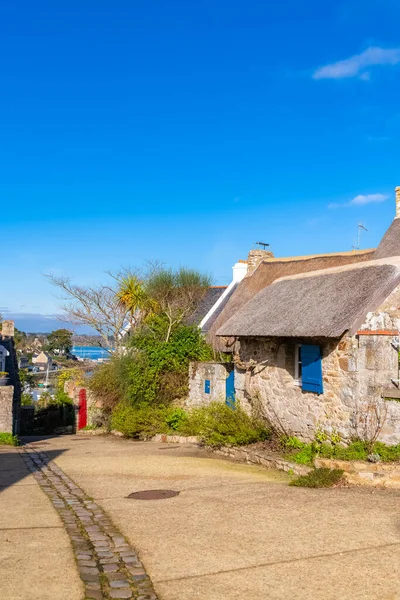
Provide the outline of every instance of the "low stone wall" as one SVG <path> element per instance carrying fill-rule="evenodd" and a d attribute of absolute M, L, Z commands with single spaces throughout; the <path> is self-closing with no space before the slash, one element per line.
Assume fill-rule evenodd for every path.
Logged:
<path fill-rule="evenodd" d="M 150 440 L 154 442 L 173 443 L 182 443 L 182 444 L 186 443 L 199 444 L 200 441 L 198 437 L 194 436 L 167 435 L 165 434 L 157 434 Z"/>
<path fill-rule="evenodd" d="M 303 475 L 309 473 L 313 468 L 290 462 L 280 457 L 269 455 L 261 451 L 257 451 L 247 447 L 240 448 L 238 447 L 223 447 L 216 449 L 209 447 L 206 448 L 216 453 L 239 461 L 263 466 L 272 469 L 282 470 L 286 472 L 290 472 L 297 475 Z M 200 439 L 195 436 L 185 436 L 158 434 L 150 440 L 154 442 L 175 443 L 185 443 L 200 444 Z"/>
<path fill-rule="evenodd" d="M 13 408 L 14 402 L 14 386 L 5 386 L 0 388 L 0 432 L 9 433 L 14 434 L 14 412 Z"/>
<path fill-rule="evenodd" d="M 79 435 L 88 435 L 95 436 L 104 435 L 108 435 L 108 433 L 112 433 L 115 436 L 116 432 L 110 432 L 105 428 L 99 427 L 101 428 L 91 429 L 85 429 L 77 430 L 76 434 Z"/>
<path fill-rule="evenodd" d="M 315 458 L 314 463 L 317 468 L 340 469 L 344 471 L 344 476 L 349 484 L 397 489 L 400 489 L 400 463 L 374 463 L 359 461 L 346 461 L 331 459 Z"/>
<path fill-rule="evenodd" d="M 313 469 L 310 467 L 290 462 L 280 457 L 269 455 L 260 451 L 256 451 L 248 448 L 226 447 L 222 447 L 213 451 L 217 453 L 240 461 L 253 464 L 261 465 L 270 469 L 276 469 L 292 473 L 296 475 L 306 475 Z"/>

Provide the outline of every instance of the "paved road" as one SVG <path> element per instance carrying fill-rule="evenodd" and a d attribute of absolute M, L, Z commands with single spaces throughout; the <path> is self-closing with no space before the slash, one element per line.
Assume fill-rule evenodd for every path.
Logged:
<path fill-rule="evenodd" d="M 137 550 L 161 600 L 304 600 L 320 598 L 327 600 L 400 600 L 400 492 L 356 489 L 312 490 L 288 487 L 286 476 L 258 468 L 233 463 L 211 457 L 194 447 L 147 443 L 135 443 L 117 439 L 86 436 L 66 436 L 46 440 L 46 452 L 57 454 L 56 463 L 104 509 Z M 171 489 L 181 492 L 175 498 L 148 501 L 127 499 L 129 493 L 151 489 Z"/>
<path fill-rule="evenodd" d="M 16 449 L 2 446 L 0 450 L 0 599 L 5 600 L 83 600 L 83 586 L 77 572 L 69 539 L 62 522 L 47 497 L 41 490 L 37 482 L 27 468 Z M 58 451 L 49 451 L 51 459 L 56 457 Z"/>

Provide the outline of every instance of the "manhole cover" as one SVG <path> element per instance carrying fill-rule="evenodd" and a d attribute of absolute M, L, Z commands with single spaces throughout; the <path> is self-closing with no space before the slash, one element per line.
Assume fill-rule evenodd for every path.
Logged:
<path fill-rule="evenodd" d="M 131 493 L 126 497 L 130 499 L 147 500 L 154 500 L 171 498 L 179 495 L 180 491 L 171 490 L 167 490 L 147 490 Z"/>

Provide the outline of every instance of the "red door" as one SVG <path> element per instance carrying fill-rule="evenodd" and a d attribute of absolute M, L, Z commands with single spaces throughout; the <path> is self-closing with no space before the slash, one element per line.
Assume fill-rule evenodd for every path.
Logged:
<path fill-rule="evenodd" d="M 84 428 L 87 424 L 87 404 L 86 389 L 81 389 L 79 392 L 79 397 L 78 420 L 78 430 Z"/>

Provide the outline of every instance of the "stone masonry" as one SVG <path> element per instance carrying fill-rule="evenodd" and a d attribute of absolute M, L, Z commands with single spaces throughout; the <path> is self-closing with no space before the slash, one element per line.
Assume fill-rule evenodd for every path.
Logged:
<path fill-rule="evenodd" d="M 208 404 L 213 401 L 218 401 L 225 402 L 226 394 L 226 380 L 232 368 L 232 363 L 203 362 L 205 363 L 192 362 L 189 368 L 189 395 L 185 405 L 192 407 L 197 406 L 203 406 Z M 206 393 L 205 388 L 205 382 L 207 379 L 210 383 L 210 393 Z"/>
<path fill-rule="evenodd" d="M 5 370 L 8 374 L 9 385 L 0 387 L 0 432 L 3 432 L 15 434 L 19 434 L 20 420 L 21 388 L 19 377 L 18 362 L 14 344 L 14 321 L 2 321 L 2 329 L 0 333 L 0 343 L 8 352 L 5 364 Z"/>
<path fill-rule="evenodd" d="M 13 433 L 13 402 L 14 390 L 13 386 L 7 386 L 3 387 L 0 387 L 0 432 L 9 433 Z"/>

